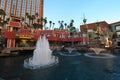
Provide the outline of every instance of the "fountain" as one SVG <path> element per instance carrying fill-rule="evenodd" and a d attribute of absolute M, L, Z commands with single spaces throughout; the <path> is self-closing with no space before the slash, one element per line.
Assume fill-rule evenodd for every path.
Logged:
<path fill-rule="evenodd" d="M 58 62 L 55 57 L 56 56 L 52 56 L 51 52 L 52 54 L 52 51 L 50 49 L 48 40 L 46 39 L 45 34 L 43 37 L 39 37 L 39 38 L 36 45 L 36 49 L 34 50 L 33 57 L 31 57 L 28 59 L 24 60 L 24 67 L 26 68 L 33 69 L 37 69 L 37 68 L 50 66 L 56 64 Z"/>
<path fill-rule="evenodd" d="M 85 56 L 89 57 L 98 58 L 109 58 L 116 57 L 111 54 L 105 53 L 101 53 L 102 51 L 106 51 L 106 49 L 100 48 L 89 48 L 89 49 L 94 51 L 95 52 L 85 54 Z"/>
<path fill-rule="evenodd" d="M 75 49 L 77 48 L 71 47 L 65 47 L 64 50 L 62 50 L 58 53 L 62 56 L 77 56 L 82 55 Z"/>
<path fill-rule="evenodd" d="M 100 48 L 89 48 L 89 49 L 94 51 L 95 53 L 95 54 L 99 55 L 101 51 L 106 51 L 106 49 Z"/>
<path fill-rule="evenodd" d="M 76 50 L 76 49 L 71 47 L 67 47 L 64 49 L 68 50 L 69 54 L 70 53 L 74 50 Z"/>

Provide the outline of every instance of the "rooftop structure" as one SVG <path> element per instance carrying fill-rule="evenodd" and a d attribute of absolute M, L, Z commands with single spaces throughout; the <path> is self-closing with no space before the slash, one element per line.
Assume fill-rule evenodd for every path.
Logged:
<path fill-rule="evenodd" d="M 86 22 L 86 24 L 88 27 L 88 32 L 92 30 L 93 31 L 95 31 L 97 26 L 98 26 L 98 24 L 102 27 L 103 31 L 104 29 L 109 27 L 109 24 L 105 21 L 101 21 L 99 22 L 91 23 L 87 24 Z M 80 28 L 81 32 L 86 32 L 86 28 L 85 25 L 80 25 Z"/>

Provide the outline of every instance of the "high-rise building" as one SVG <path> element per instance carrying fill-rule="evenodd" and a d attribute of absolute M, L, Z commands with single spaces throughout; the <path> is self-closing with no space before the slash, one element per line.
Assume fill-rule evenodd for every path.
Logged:
<path fill-rule="evenodd" d="M 20 18 L 24 17 L 24 20 L 27 21 L 26 14 L 27 13 L 29 13 L 29 15 L 36 15 L 37 12 L 39 18 L 42 18 L 43 16 L 44 1 L 45 0 L 0 0 L 0 8 L 1 8 L 6 12 L 6 16 L 3 17 L 3 19 L 7 18 L 11 16 L 13 16 L 20 17 Z"/>
<path fill-rule="evenodd" d="M 5 32 L 4 34 L 11 35 L 12 33 L 12 36 L 14 32 L 17 31 L 18 31 L 18 29 L 25 27 L 24 23 L 22 26 L 21 24 L 22 22 L 29 23 L 30 26 L 32 24 L 28 22 L 31 20 L 28 20 L 28 15 L 25 13 L 27 13 L 31 16 L 35 15 L 33 16 L 38 19 L 44 18 L 43 17 L 43 12 L 44 4 L 44 0 L 0 0 L 0 9 L 3 9 L 5 11 L 6 15 L 4 15 L 0 16 L 3 20 L 7 20 L 8 17 L 10 20 L 8 24 L 7 23 L 6 28 L 8 32 L 9 33 Z M 20 38 L 17 38 L 15 34 L 14 36 L 16 37 L 13 38 L 4 37 L 8 40 L 6 41 L 7 45 L 6 46 L 10 48 L 11 47 L 15 47 L 16 39 L 18 39 L 20 39 L 21 35 L 21 34 L 25 37 L 27 33 L 23 34 L 22 33 L 20 34 L 19 37 Z M 35 19 L 34 23 L 36 21 Z M 39 23 L 42 24 L 42 22 Z M 28 34 L 27 37 L 28 36 L 29 36 Z"/>

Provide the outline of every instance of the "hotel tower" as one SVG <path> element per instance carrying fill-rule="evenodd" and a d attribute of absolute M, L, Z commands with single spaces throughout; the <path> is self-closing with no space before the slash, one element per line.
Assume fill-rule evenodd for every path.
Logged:
<path fill-rule="evenodd" d="M 37 12 L 39 18 L 42 18 L 43 16 L 44 0 L 0 0 L 0 8 L 2 9 L 6 12 L 6 16 L 3 16 L 3 19 L 8 18 L 12 15 L 13 16 L 20 17 L 20 18 L 24 17 L 24 20 L 27 21 L 26 13 L 29 13 L 29 15 L 36 15 Z"/>
<path fill-rule="evenodd" d="M 28 13 L 29 15 L 33 15 L 37 18 L 43 18 L 43 12 L 44 8 L 43 10 L 44 6 L 44 0 L 0 0 L 0 9 L 3 9 L 5 11 L 6 15 L 2 15 L 1 17 L 4 21 L 5 20 L 8 18 L 10 19 L 9 23 L 7 25 L 7 32 L 4 33 L 4 36 L 7 40 L 7 48 L 14 47 L 15 47 L 16 43 L 16 39 L 22 39 L 19 37 L 23 36 L 22 37 L 24 36 L 24 40 L 26 36 L 30 38 L 31 38 L 31 34 L 30 36 L 26 31 L 22 31 L 25 33 L 20 33 L 20 36 L 19 34 L 15 34 L 15 31 L 13 30 L 17 30 L 21 28 L 22 27 L 21 22 L 29 22 L 28 18 L 26 17 L 29 16 L 25 13 Z M 42 22 L 39 23 L 42 24 Z"/>

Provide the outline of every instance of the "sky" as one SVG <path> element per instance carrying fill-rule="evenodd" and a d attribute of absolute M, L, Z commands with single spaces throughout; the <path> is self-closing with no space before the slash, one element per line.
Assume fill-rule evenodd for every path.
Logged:
<path fill-rule="evenodd" d="M 72 19 L 74 20 L 74 26 L 79 29 L 80 29 L 80 25 L 84 24 L 83 23 L 84 16 L 87 20 L 86 24 L 91 23 L 102 21 L 106 21 L 108 24 L 120 21 L 120 8 L 119 3 L 120 5 L 120 0 L 44 0 L 44 17 L 48 17 L 47 18 L 48 21 L 47 26 L 49 26 L 49 21 L 51 21 L 55 23 L 55 27 L 58 28 L 59 26 L 59 25 L 58 21 L 62 21 L 63 19 L 64 23 L 65 23 L 69 24 Z"/>

